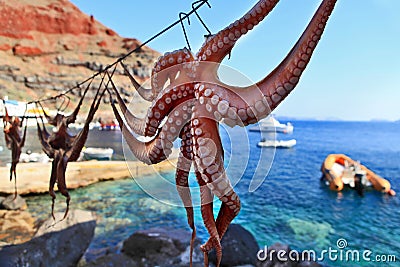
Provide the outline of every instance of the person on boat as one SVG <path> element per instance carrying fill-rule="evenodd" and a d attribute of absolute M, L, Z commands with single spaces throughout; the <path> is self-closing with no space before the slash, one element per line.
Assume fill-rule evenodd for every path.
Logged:
<path fill-rule="evenodd" d="M 358 194 L 359 195 L 362 197 L 364 196 L 364 186 L 362 182 L 362 180 L 363 174 L 359 173 L 356 173 L 354 177 L 354 188 Z"/>
<path fill-rule="evenodd" d="M 395 196 L 396 194 L 396 192 L 392 189 L 390 189 L 388 193 L 390 196 Z"/>

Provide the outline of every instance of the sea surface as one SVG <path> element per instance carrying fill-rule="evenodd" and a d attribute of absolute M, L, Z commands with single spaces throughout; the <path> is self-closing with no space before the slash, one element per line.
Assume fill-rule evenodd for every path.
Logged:
<path fill-rule="evenodd" d="M 298 250 L 315 250 L 317 257 L 325 250 L 331 252 L 331 258 L 326 253 L 322 263 L 331 266 L 399 266 L 400 252 L 400 123 L 378 122 L 293 121 L 294 133 L 290 135 L 276 134 L 277 139 L 297 139 L 297 145 L 291 149 L 280 149 L 258 148 L 257 143 L 261 138 L 259 133 L 240 128 L 221 129 L 228 173 L 242 202 L 242 210 L 234 222 L 239 223 L 254 234 L 261 248 L 277 242 L 285 243 Z M 173 171 L 146 177 L 129 178 L 124 180 L 103 182 L 83 188 L 71 191 L 71 207 L 95 211 L 99 219 L 94 239 L 90 246 L 89 258 L 109 247 L 113 247 L 139 229 L 168 226 L 189 230 L 184 209 L 178 205 L 177 194 L 173 185 L 174 174 Z M 393 198 L 374 191 L 367 191 L 362 198 L 354 190 L 345 190 L 340 193 L 330 191 L 324 183 L 320 182 L 320 167 L 326 156 L 331 153 L 343 153 L 359 161 L 381 176 L 387 178 L 399 194 Z M 86 146 L 114 147 L 116 153 L 113 158 L 120 160 L 124 158 L 124 148 L 119 131 L 104 131 L 92 130 Z M 46 195 L 27 197 L 29 209 L 35 216 L 45 218 L 50 214 L 51 199 Z M 381 257 L 395 255 L 398 263 L 380 263 L 373 261 L 357 260 L 351 257 L 347 261 L 345 255 L 349 250 L 358 252 L 361 258 L 363 253 L 367 253 L 371 260 L 375 260 L 375 256 Z M 201 219 L 200 210 L 195 207 L 195 220 L 199 238 L 206 240 L 208 236 Z M 35 152 L 40 150 L 34 129 L 30 129 L 27 147 Z M 198 191 L 195 181 L 191 176 L 192 192 L 195 204 L 198 205 Z M 65 208 L 64 200 L 61 195 L 57 197 L 56 208 L 62 212 Z M 1 164 L 7 163 L 9 151 L 5 149 L 0 154 Z M 216 214 L 219 207 L 219 200 L 214 207 Z M 1 137 L 0 146 L 4 146 L 3 136 Z M 166 182 L 171 184 L 165 187 Z"/>

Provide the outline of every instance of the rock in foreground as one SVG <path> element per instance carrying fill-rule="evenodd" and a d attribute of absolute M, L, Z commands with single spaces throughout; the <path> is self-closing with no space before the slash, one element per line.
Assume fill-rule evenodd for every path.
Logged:
<path fill-rule="evenodd" d="M 188 231 L 181 230 L 158 228 L 150 229 L 136 232 L 123 242 L 122 252 L 140 264 L 140 266 L 188 266 L 190 250 L 190 239 L 191 235 Z M 193 262 L 202 263 L 203 261 L 202 255 L 199 246 L 200 242 L 196 240 L 193 256 Z"/>
<path fill-rule="evenodd" d="M 127 267 L 131 266 L 140 267 L 151 267 L 155 266 L 166 267 L 178 267 L 189 266 L 190 244 L 190 234 L 188 231 L 166 228 L 152 228 L 147 230 L 137 231 L 124 241 L 120 252 L 112 252 L 89 262 L 81 262 L 80 266 L 91 267 L 99 266 L 120 267 Z M 223 255 L 221 266 L 262 267 L 280 267 L 284 266 L 291 267 L 315 267 L 322 266 L 317 263 L 312 261 L 280 261 L 275 254 L 270 255 L 269 251 L 284 251 L 288 254 L 291 250 L 289 246 L 277 243 L 268 248 L 265 260 L 259 261 L 258 256 L 260 250 L 254 236 L 240 225 L 232 224 L 226 233 L 221 243 L 223 247 Z M 200 267 L 204 266 L 203 255 L 200 249 L 200 241 L 196 239 L 193 254 L 193 267 Z M 215 266 L 216 260 L 215 253 L 211 252 L 209 256 L 210 267 Z"/>
<path fill-rule="evenodd" d="M 258 245 L 253 235 L 239 224 L 231 224 L 222 239 L 221 243 L 223 251 L 223 254 L 221 263 L 221 267 L 228 266 L 236 266 L 250 264 L 255 266 L 257 258 L 256 256 L 259 249 Z M 216 262 L 216 255 L 214 249 L 210 254 L 210 261 L 215 264 Z"/>
<path fill-rule="evenodd" d="M 52 218 L 45 221 L 39 228 L 33 239 L 23 244 L 19 245 L 5 246 L 0 251 L 0 266 L 75 266 L 86 250 L 93 238 L 96 222 L 91 212 L 76 210 L 71 210 L 66 219 L 62 221 L 63 213 L 56 213 L 56 222 Z"/>
<path fill-rule="evenodd" d="M 132 258 L 122 253 L 120 254 L 111 254 L 103 256 L 95 260 L 88 263 L 83 263 L 79 266 L 92 267 L 104 266 L 111 267 L 124 267 L 141 266 L 141 264 L 135 261 Z"/>
<path fill-rule="evenodd" d="M 0 208 L 3 208 L 9 210 L 25 210 L 27 207 L 26 201 L 20 195 L 16 195 L 16 196 L 13 194 L 9 195 L 1 201 L 1 202 Z"/>

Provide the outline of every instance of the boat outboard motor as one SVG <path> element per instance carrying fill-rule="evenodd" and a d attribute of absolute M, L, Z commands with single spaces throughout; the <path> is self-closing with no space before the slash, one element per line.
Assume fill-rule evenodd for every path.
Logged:
<path fill-rule="evenodd" d="M 364 173 L 360 172 L 356 172 L 354 178 L 355 185 L 354 189 L 356 190 L 359 195 L 363 197 L 364 195 L 364 186 L 362 181 L 364 176 Z"/>

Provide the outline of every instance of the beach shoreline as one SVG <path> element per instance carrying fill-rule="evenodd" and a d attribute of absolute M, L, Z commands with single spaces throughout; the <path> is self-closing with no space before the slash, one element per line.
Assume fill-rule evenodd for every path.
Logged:
<path fill-rule="evenodd" d="M 67 186 L 70 190 L 91 185 L 92 184 L 103 181 L 125 179 L 131 177 L 139 177 L 153 174 L 153 173 L 166 171 L 175 169 L 176 163 L 176 159 L 173 159 L 150 166 L 138 161 L 98 161 L 94 160 L 90 161 L 73 162 L 69 162 L 66 174 Z M 51 162 L 46 163 L 22 163 L 17 165 L 17 186 L 18 194 L 22 195 L 39 194 L 43 194 L 49 192 L 49 181 L 51 170 Z M 9 167 L 0 167 L 0 194 L 6 195 L 14 193 L 14 181 L 9 181 Z"/>

